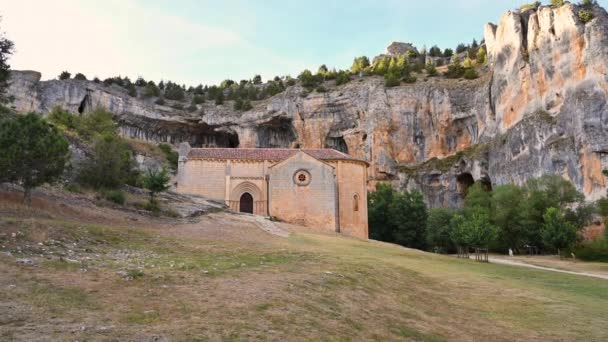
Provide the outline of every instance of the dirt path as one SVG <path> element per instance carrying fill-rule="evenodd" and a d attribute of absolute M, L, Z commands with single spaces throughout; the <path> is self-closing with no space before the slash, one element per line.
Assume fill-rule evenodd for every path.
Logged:
<path fill-rule="evenodd" d="M 590 272 L 584 272 L 564 270 L 550 267 L 536 265 L 520 261 L 505 259 L 506 258 L 493 257 L 491 256 L 488 258 L 490 263 L 509 265 L 514 266 L 518 266 L 532 268 L 541 270 L 550 271 L 569 274 L 583 276 L 598 278 L 608 280 L 608 275 L 598 273 Z M 471 255 L 470 259 L 474 259 L 474 255 Z"/>

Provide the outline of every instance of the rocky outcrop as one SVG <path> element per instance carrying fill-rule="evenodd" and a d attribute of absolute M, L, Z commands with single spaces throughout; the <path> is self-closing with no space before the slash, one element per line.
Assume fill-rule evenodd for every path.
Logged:
<path fill-rule="evenodd" d="M 567 4 L 559 8 L 542 6 L 536 10 L 514 11 L 505 14 L 497 25 L 488 24 L 485 29 L 485 40 L 490 64 L 481 70 L 481 78 L 474 80 L 455 80 L 419 77 L 416 83 L 386 89 L 381 77 L 356 77 L 344 86 L 326 85 L 327 93 L 309 92 L 297 85 L 271 98 L 254 103 L 254 109 L 244 112 L 233 111 L 230 103 L 218 106 L 206 103 L 193 113 L 154 104 L 153 100 L 130 97 L 122 88 L 78 80 L 40 81 L 40 74 L 33 72 L 14 72 L 10 94 L 14 96 L 13 106 L 20 111 L 36 111 L 46 114 L 56 105 L 81 114 L 98 106 L 105 107 L 114 113 L 124 135 L 148 141 L 164 141 L 177 144 L 185 140 L 194 146 L 335 148 L 370 161 L 370 182 L 389 181 L 402 188 L 421 189 L 432 206 L 458 206 L 462 200 L 462 194 L 472 182 L 480 181 L 489 186 L 511 182 L 522 184 L 526 179 L 548 173 L 559 174 L 569 179 L 591 200 L 606 194 L 607 182 L 601 171 L 608 167 L 608 83 L 606 61 L 608 57 L 608 16 L 603 8 L 593 7 L 594 19 L 587 23 L 579 21 L 577 5 Z"/>

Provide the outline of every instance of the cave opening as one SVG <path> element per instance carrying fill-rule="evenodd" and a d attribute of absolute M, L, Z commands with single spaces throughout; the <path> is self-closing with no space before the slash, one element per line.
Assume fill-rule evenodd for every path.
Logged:
<path fill-rule="evenodd" d="M 473 177 L 470 173 L 467 172 L 459 174 L 456 178 L 457 182 L 457 190 L 459 194 L 460 194 L 462 198 L 466 198 L 466 196 L 468 193 L 469 188 L 475 183 L 475 181 Z"/>
<path fill-rule="evenodd" d="M 493 189 L 491 180 L 489 176 L 483 176 L 479 181 L 479 182 L 484 190 L 488 192 L 491 192 Z"/>
<path fill-rule="evenodd" d="M 343 153 L 348 154 L 348 147 L 343 137 L 339 136 L 340 137 L 327 137 L 325 147 L 328 148 L 334 149 Z"/>
<path fill-rule="evenodd" d="M 297 135 L 293 127 L 291 119 L 283 118 L 276 118 L 258 127 L 256 147 L 261 148 L 289 148 L 297 139 Z"/>
<path fill-rule="evenodd" d="M 238 148 L 240 142 L 237 134 L 228 132 L 206 132 L 199 136 L 196 145 L 205 148 Z"/>
<path fill-rule="evenodd" d="M 90 98 L 88 94 L 86 94 L 80 104 L 79 103 L 78 112 L 79 114 L 83 114 L 86 110 L 90 101 Z"/>

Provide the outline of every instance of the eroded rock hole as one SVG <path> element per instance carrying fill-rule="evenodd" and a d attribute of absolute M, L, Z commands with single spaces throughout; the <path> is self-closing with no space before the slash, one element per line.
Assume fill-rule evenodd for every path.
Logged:
<path fill-rule="evenodd" d="M 468 193 L 469 188 L 475 183 L 475 181 L 473 177 L 470 173 L 462 173 L 457 176 L 457 190 L 459 194 L 460 194 L 462 198 L 465 198 Z"/>
<path fill-rule="evenodd" d="M 233 148 L 237 148 L 239 145 L 239 139 L 237 133 L 218 132 L 214 132 L 214 133 L 202 135 L 199 139 L 199 143 L 201 147 L 212 147 Z"/>
<path fill-rule="evenodd" d="M 490 192 L 493 190 L 491 180 L 489 177 L 490 176 L 483 176 L 479 181 L 479 182 L 481 186 L 485 191 Z"/>
<path fill-rule="evenodd" d="M 89 106 L 90 98 L 88 94 L 86 95 L 85 95 L 83 99 L 79 105 L 78 109 L 78 113 L 81 114 L 82 114 L 86 111 Z"/>
<path fill-rule="evenodd" d="M 274 119 L 271 121 L 262 125 L 258 128 L 257 143 L 257 147 L 262 148 L 288 148 L 298 139 L 295 132 L 290 119 L 279 118 L 281 119 Z"/>
<path fill-rule="evenodd" d="M 325 147 L 328 148 L 334 149 L 344 153 L 348 154 L 348 147 L 343 137 L 329 137 L 326 139 L 326 143 Z"/>

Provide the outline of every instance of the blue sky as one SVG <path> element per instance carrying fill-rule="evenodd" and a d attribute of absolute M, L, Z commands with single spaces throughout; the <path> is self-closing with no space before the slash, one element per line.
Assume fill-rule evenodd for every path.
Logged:
<path fill-rule="evenodd" d="M 321 64 L 339 68 L 349 68 L 353 57 L 361 55 L 373 56 L 382 52 L 391 41 L 411 42 L 420 47 L 435 45 L 454 48 L 459 42 L 470 42 L 473 38 L 482 39 L 484 23 L 498 21 L 503 13 L 530 1 L 512 0 L 400 0 L 303 1 L 187 0 L 117 0 L 95 1 L 58 0 L 50 1 L 20 0 L 0 0 L 1 29 L 15 42 L 17 51 L 11 61 L 13 69 L 31 69 L 41 71 L 44 79 L 55 78 L 62 69 L 102 78 L 121 74 L 134 78 L 140 75 L 153 80 L 168 79 L 187 84 L 214 84 L 226 78 L 238 80 L 261 74 L 264 79 L 279 75 L 296 75 L 305 68 L 315 69 Z M 608 0 L 599 0 L 600 5 L 607 6 Z"/>

